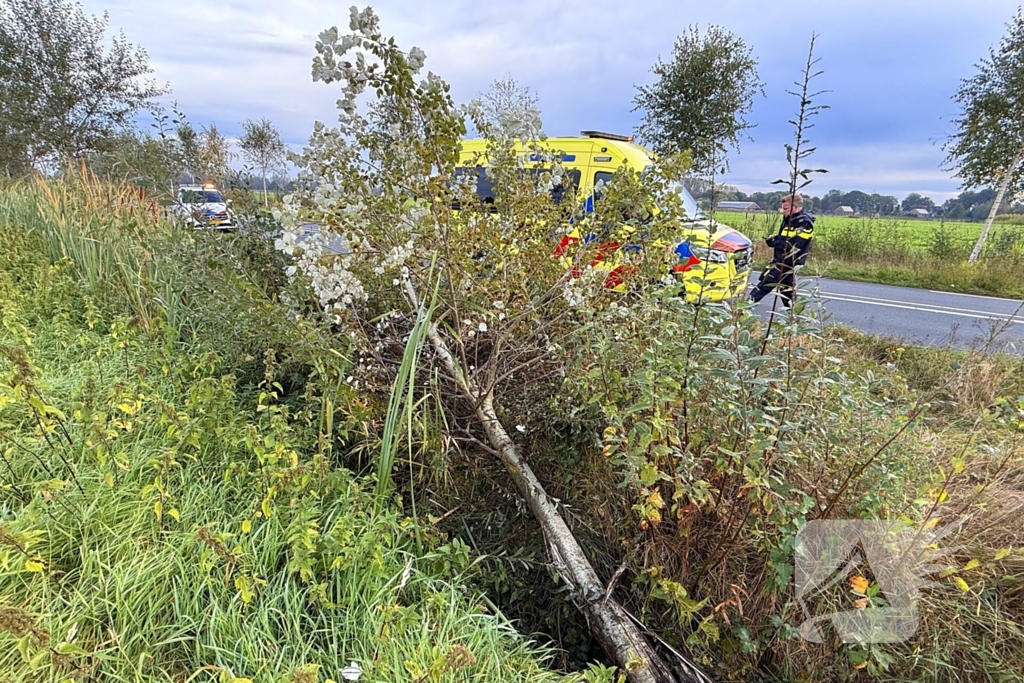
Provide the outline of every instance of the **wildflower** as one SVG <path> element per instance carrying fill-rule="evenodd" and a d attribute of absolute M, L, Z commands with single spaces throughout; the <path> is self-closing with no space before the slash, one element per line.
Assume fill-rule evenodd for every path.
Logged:
<path fill-rule="evenodd" d="M 853 591 L 860 594 L 865 594 L 869 586 L 869 581 L 865 577 L 857 575 L 850 578 L 850 584 Z"/>

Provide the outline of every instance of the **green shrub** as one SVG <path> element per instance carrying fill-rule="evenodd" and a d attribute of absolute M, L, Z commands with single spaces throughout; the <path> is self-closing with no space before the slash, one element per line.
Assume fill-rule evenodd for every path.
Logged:
<path fill-rule="evenodd" d="M 927 252 L 930 256 L 942 261 L 962 261 L 967 259 L 972 245 L 959 238 L 958 233 L 944 222 L 940 222 L 933 230 L 930 236 Z"/>
<path fill-rule="evenodd" d="M 617 538 L 637 592 L 635 607 L 679 645 L 687 645 L 720 679 L 847 680 L 867 652 L 878 680 L 946 680 L 957 669 L 972 671 L 970 680 L 997 680 L 1024 660 L 1023 642 L 988 635 L 1003 628 L 1016 632 L 1016 580 L 1005 577 L 991 563 L 1022 561 L 1000 549 L 1016 546 L 1024 516 L 996 502 L 1021 496 L 1017 426 L 991 405 L 1016 405 L 1020 383 L 1017 364 L 986 366 L 973 357 L 952 355 L 943 363 L 933 354 L 912 364 L 913 350 L 902 350 L 898 365 L 884 357 L 862 364 L 838 337 L 821 337 L 815 320 L 777 316 L 768 342 L 758 318 L 720 305 L 695 310 L 670 296 L 594 314 L 584 333 L 572 342 L 578 353 L 551 412 L 565 422 L 590 425 L 591 446 L 572 486 L 561 492 L 608 538 Z M 909 643 L 865 649 L 850 645 L 809 646 L 796 635 L 804 616 L 792 599 L 793 539 L 808 519 L 903 519 L 924 527 L 935 517 L 959 518 L 971 510 L 973 529 L 983 529 L 951 563 L 939 587 L 926 597 L 926 623 Z M 627 495 L 616 515 L 602 514 L 592 495 L 610 475 Z M 955 577 L 969 585 L 980 582 L 991 599 L 965 595 Z M 962 403 L 953 422 L 943 422 L 950 402 Z M 849 595 L 838 598 L 852 610 Z M 989 482 L 980 491 L 977 476 Z"/>

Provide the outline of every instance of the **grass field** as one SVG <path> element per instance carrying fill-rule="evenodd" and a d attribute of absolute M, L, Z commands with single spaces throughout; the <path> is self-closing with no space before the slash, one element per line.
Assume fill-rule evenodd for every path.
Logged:
<path fill-rule="evenodd" d="M 942 251 L 947 245 L 955 251 L 963 251 L 965 258 L 980 235 L 983 223 L 885 217 L 873 218 L 818 215 L 815 222 L 816 237 L 822 242 L 833 244 L 840 238 L 851 234 L 863 237 L 870 243 L 865 246 L 890 242 L 920 253 L 929 253 L 937 249 Z M 778 214 L 762 214 L 731 212 L 719 212 L 715 215 L 723 222 L 744 232 L 752 238 L 766 235 L 777 230 L 780 218 Z M 1001 223 L 994 224 L 989 240 L 993 245 L 1009 239 L 1017 242 L 1024 234 L 1024 226 Z"/>
<path fill-rule="evenodd" d="M 967 259 L 982 229 L 982 224 L 976 223 L 895 218 L 852 218 L 820 215 L 815 222 L 815 242 L 806 273 L 838 278 L 1015 298 L 1024 297 L 1024 226 L 1000 221 L 994 225 L 979 262 L 967 265 Z M 779 215 L 723 212 L 716 215 L 717 219 L 743 232 L 752 239 L 759 262 L 767 262 L 771 254 L 761 238 L 778 230 Z"/>

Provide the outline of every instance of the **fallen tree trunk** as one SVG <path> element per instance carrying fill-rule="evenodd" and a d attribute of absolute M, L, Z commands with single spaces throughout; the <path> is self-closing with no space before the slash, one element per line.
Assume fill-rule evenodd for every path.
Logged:
<path fill-rule="evenodd" d="M 578 605 L 583 612 L 594 635 L 614 662 L 626 672 L 633 683 L 712 683 L 692 662 L 678 654 L 671 662 L 662 658 L 623 607 L 610 597 L 610 592 L 599 578 L 578 542 L 497 416 L 492 395 L 484 395 L 465 378 L 435 324 L 431 323 L 428 329 L 428 338 L 446 370 L 455 379 L 461 393 L 476 406 L 475 416 L 484 430 L 491 447 L 502 461 L 541 527 L 561 576 L 575 589 L 579 598 Z M 415 293 L 407 282 L 408 294 L 415 300 Z"/>

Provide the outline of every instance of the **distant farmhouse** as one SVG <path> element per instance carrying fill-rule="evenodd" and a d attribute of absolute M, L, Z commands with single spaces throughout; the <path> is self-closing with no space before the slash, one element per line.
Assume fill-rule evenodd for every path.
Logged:
<path fill-rule="evenodd" d="M 721 211 L 740 211 L 747 212 L 760 211 L 761 209 L 757 203 L 746 201 L 722 201 L 717 205 L 717 209 Z"/>
<path fill-rule="evenodd" d="M 854 216 L 856 212 L 851 206 L 844 205 L 838 207 L 833 211 L 833 215 L 840 216 Z"/>
<path fill-rule="evenodd" d="M 930 213 L 927 209 L 923 208 L 916 208 L 906 212 L 906 216 L 917 218 L 926 218 L 930 217 Z"/>

